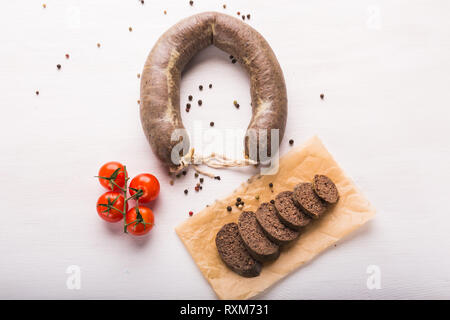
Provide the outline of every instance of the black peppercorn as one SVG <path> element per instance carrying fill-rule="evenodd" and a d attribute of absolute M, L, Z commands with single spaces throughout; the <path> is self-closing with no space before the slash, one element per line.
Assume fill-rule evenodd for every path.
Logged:
<path fill-rule="evenodd" d="M 188 96 L 189 101 L 192 101 L 193 100 L 193 96 L 191 95 Z"/>
<path fill-rule="evenodd" d="M 232 207 L 231 206 L 227 206 L 227 211 L 230 211 L 228 212 L 232 211 Z"/>
<path fill-rule="evenodd" d="M 273 182 L 269 183 L 269 187 L 272 188 L 273 188 L 273 183 L 271 183 Z"/>
<path fill-rule="evenodd" d="M 188 194 L 188 189 L 185 189 L 184 192 L 184 194 Z"/>

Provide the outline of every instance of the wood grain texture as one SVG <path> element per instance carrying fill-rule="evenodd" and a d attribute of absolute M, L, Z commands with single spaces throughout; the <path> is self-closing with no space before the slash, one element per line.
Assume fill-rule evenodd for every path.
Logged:
<path fill-rule="evenodd" d="M 0 12 L 0 75 L 2 115 L 0 119 L 0 191 L 2 202 L 0 233 L 0 298 L 57 298 L 70 299 L 93 298 L 216 298 L 174 232 L 174 227 L 187 218 L 189 209 L 198 212 L 207 204 L 228 194 L 255 172 L 251 169 L 218 171 L 222 181 L 206 179 L 203 190 L 195 194 L 193 172 L 181 178 L 172 186 L 146 141 L 139 122 L 139 81 L 137 77 L 153 44 L 166 29 L 184 17 L 207 10 L 223 10 L 220 1 L 196 1 L 194 6 L 176 0 L 136 2 L 112 1 L 48 0 L 46 10 L 39 1 L 5 1 Z M 450 257 L 448 193 L 450 147 L 448 143 L 450 111 L 450 37 L 449 2 L 444 0 L 426 2 L 417 0 L 343 1 L 320 0 L 315 2 L 229 0 L 225 11 L 233 15 L 238 11 L 252 14 L 249 24 L 264 36 L 276 53 L 286 80 L 289 104 L 289 115 L 281 153 L 289 150 L 288 140 L 293 138 L 296 146 L 317 133 L 339 163 L 377 209 L 376 219 L 273 287 L 259 298 L 277 299 L 358 298 L 365 299 L 450 298 Z M 181 106 L 185 105 L 189 94 L 204 101 L 201 108 L 193 106 L 188 114 L 182 112 L 183 121 L 190 133 L 214 120 L 216 128 L 245 129 L 251 117 L 249 79 L 243 69 L 231 63 L 227 55 L 214 48 L 207 48 L 188 65 L 181 80 Z M 162 186 L 160 197 L 153 205 L 156 225 L 147 239 L 134 239 L 120 233 L 121 225 L 106 225 L 96 216 L 95 203 L 103 191 L 93 177 L 103 162 L 117 160 L 126 163 L 131 175 L 146 172 L 157 174 Z M 77 264 L 81 269 L 81 290 L 68 290 L 66 268 Z M 381 290 L 367 290 L 367 271 L 369 265 L 378 265 L 381 271 Z M 241 136 L 235 139 L 238 148 L 243 149 Z M 240 110 L 233 107 L 233 100 L 239 100 Z M 188 197 L 182 192 L 186 187 L 190 190 Z M 199 144 L 194 135 L 191 143 Z"/>

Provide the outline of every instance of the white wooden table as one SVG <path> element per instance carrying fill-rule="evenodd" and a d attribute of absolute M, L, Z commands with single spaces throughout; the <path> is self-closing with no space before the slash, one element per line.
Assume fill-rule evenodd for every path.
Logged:
<path fill-rule="evenodd" d="M 311 299 L 326 298 L 349 299 L 450 298 L 450 212 L 448 204 L 450 173 L 450 89 L 450 3 L 445 0 L 376 1 L 196 0 L 191 8 L 186 0 L 148 1 L 142 6 L 139 1 L 26 0 L 4 2 L 0 11 L 0 135 L 0 193 L 1 197 L 0 252 L 0 298 L 100 298 L 105 299 L 134 298 L 214 299 L 214 294 L 174 232 L 174 227 L 188 217 L 188 210 L 197 211 L 216 199 L 226 195 L 253 173 L 250 169 L 221 171 L 222 181 L 207 180 L 200 194 L 193 191 L 193 171 L 169 186 L 169 179 L 151 151 L 141 129 L 137 100 L 139 96 L 139 73 L 153 44 L 166 29 L 182 18 L 201 11 L 214 10 L 235 15 L 237 11 L 251 14 L 250 24 L 263 34 L 274 50 L 284 71 L 289 97 L 289 115 L 282 153 L 289 149 L 288 140 L 294 138 L 296 145 L 317 134 L 378 210 L 378 216 L 371 222 L 258 297 L 270 299 Z M 245 128 L 251 116 L 248 77 L 242 68 L 229 62 L 228 55 L 214 48 L 208 48 L 195 57 L 184 74 L 181 87 L 182 106 L 190 93 L 204 100 L 203 108 L 193 107 L 183 118 L 188 129 L 192 129 L 196 121 L 206 127 L 214 120 L 216 128 Z M 108 225 L 98 218 L 94 205 L 103 190 L 93 177 L 102 163 L 115 159 L 126 164 L 131 175 L 146 171 L 157 175 L 161 183 L 160 199 L 151 206 L 155 213 L 157 225 L 145 239 L 138 239 L 122 234 L 120 224 Z M 68 266 L 78 266 L 81 273 L 81 288 L 73 291 L 66 286 Z M 381 273 L 381 289 L 367 289 L 368 266 L 377 266 Z M 234 99 L 240 100 L 240 111 L 231 106 Z M 200 93 L 197 88 L 201 83 L 207 88 Z M 182 191 L 188 187 L 191 192 L 186 197 Z"/>

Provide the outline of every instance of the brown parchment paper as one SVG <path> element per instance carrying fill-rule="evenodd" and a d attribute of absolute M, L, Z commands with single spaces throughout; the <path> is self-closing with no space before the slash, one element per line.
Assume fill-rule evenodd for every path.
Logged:
<path fill-rule="evenodd" d="M 372 218 L 375 214 L 375 210 L 358 190 L 354 184 L 344 173 L 324 146 L 318 137 L 313 137 L 302 146 L 294 148 L 280 159 L 280 164 L 278 174 L 267 176 L 256 175 L 244 183 L 226 198 L 215 202 L 176 227 L 176 232 L 193 258 L 195 262 L 220 299 L 248 299 L 264 290 L 302 265 L 352 231 L 356 229 Z M 276 261 L 264 265 L 261 274 L 254 278 L 244 278 L 229 270 L 221 260 L 218 254 L 215 244 L 215 235 L 224 224 L 237 221 L 241 211 L 233 205 L 237 197 L 241 197 L 245 204 L 245 210 L 255 211 L 260 203 L 269 201 L 280 192 L 287 190 L 292 190 L 295 185 L 301 182 L 311 182 L 315 174 L 324 174 L 328 176 L 335 182 L 340 194 L 339 202 L 321 218 L 308 226 L 297 241 L 282 250 L 280 256 Z M 268 186 L 269 182 L 273 182 L 273 194 Z M 233 207 L 232 213 L 225 210 L 228 205 Z M 255 199 L 256 194 L 260 196 L 259 201 Z"/>

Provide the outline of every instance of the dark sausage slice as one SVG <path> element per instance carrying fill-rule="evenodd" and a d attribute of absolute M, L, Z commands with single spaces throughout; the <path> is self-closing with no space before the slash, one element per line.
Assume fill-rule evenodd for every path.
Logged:
<path fill-rule="evenodd" d="M 263 262 L 277 259 L 279 255 L 279 246 L 268 239 L 261 228 L 256 219 L 255 213 L 250 211 L 245 211 L 241 213 L 238 222 L 239 232 L 249 253 L 257 260 Z"/>
<path fill-rule="evenodd" d="M 314 191 L 312 183 L 299 183 L 294 189 L 293 194 L 293 198 L 296 202 L 304 211 L 306 213 L 312 217 L 312 218 L 317 219 L 325 212 L 327 208 L 327 204 L 322 200 L 318 197 Z"/>
<path fill-rule="evenodd" d="M 237 223 L 230 223 L 223 226 L 219 231 L 216 236 L 215 242 L 220 256 L 224 263 L 232 270 L 242 276 L 247 277 L 255 277 L 259 275 L 261 271 L 261 264 L 252 257 L 250 255 L 246 248 L 242 239 L 239 234 Z"/>
<path fill-rule="evenodd" d="M 314 177 L 313 186 L 315 193 L 323 200 L 328 203 L 333 204 L 337 202 L 339 198 L 339 194 L 336 186 L 332 180 L 326 176 L 324 175 L 315 175 Z"/>
<path fill-rule="evenodd" d="M 259 129 L 266 130 L 269 142 L 271 135 L 271 129 L 279 129 L 279 143 L 284 135 L 287 113 L 287 95 L 283 73 L 274 53 L 268 43 L 256 30 L 236 18 L 216 12 L 205 12 L 184 19 L 165 32 L 159 39 L 148 56 L 141 78 L 141 98 L 140 110 L 141 122 L 146 136 L 154 152 L 160 160 L 169 166 L 172 172 L 180 169 L 179 163 L 172 159 L 172 150 L 185 155 L 189 150 L 189 137 L 185 134 L 184 139 L 175 137 L 173 142 L 171 138 L 176 129 L 184 129 L 180 113 L 180 83 L 181 73 L 185 66 L 196 53 L 210 45 L 214 45 L 219 48 L 236 57 L 249 74 L 253 114 L 247 132 L 245 143 L 245 152 L 251 159 L 256 160 L 250 146 L 250 140 L 247 135 L 252 136 L 251 132 L 256 132 L 259 137 Z M 276 150 L 271 150 L 271 144 L 267 143 L 267 155 L 276 154 Z M 184 146 L 182 151 L 174 147 L 182 141 Z"/>
<path fill-rule="evenodd" d="M 299 236 L 299 232 L 289 228 L 282 223 L 279 219 L 277 215 L 275 206 L 270 203 L 262 203 L 256 212 L 256 218 L 259 224 L 269 239 L 276 243 L 280 245 L 289 243 L 294 240 Z"/>
<path fill-rule="evenodd" d="M 303 227 L 309 224 L 311 218 L 303 212 L 296 206 L 292 197 L 294 192 L 289 191 L 285 191 L 278 194 L 275 199 L 275 206 L 277 210 L 278 218 L 287 226 L 295 230 L 298 230 Z"/>

